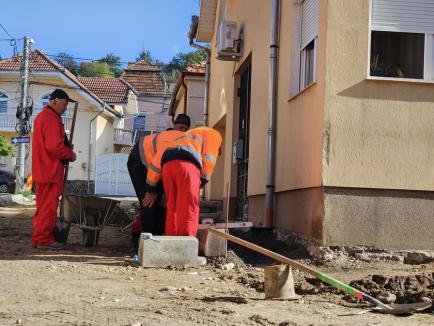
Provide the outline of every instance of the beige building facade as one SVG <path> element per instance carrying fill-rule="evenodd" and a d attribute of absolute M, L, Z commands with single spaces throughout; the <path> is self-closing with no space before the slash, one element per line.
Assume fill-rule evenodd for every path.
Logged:
<path fill-rule="evenodd" d="M 274 215 L 273 226 L 283 232 L 295 232 L 322 245 L 365 245 L 386 248 L 415 249 L 434 249 L 434 85 L 433 26 L 428 22 L 418 22 L 417 10 L 434 11 L 434 6 L 417 1 L 411 11 L 389 0 L 280 0 L 280 9 L 278 57 Z M 269 108 L 269 53 L 272 17 L 272 2 L 257 0 L 202 0 L 196 40 L 210 43 L 211 56 L 210 110 L 209 125 L 220 129 L 224 134 L 224 155 L 217 163 L 217 177 L 212 180 L 212 194 L 226 199 L 226 187 L 230 184 L 230 208 L 233 215 L 247 218 L 259 227 L 264 224 L 264 196 L 266 188 Z M 242 41 L 231 61 L 222 60 L 222 25 L 226 22 L 236 22 L 235 39 Z M 384 8 L 395 13 L 393 17 L 384 13 Z M 411 25 L 398 22 L 416 22 Z"/>

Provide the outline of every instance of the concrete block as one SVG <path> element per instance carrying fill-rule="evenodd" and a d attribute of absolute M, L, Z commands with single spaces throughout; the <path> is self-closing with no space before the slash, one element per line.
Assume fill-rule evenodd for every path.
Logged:
<path fill-rule="evenodd" d="M 208 229 L 204 229 L 202 233 L 200 240 L 200 247 L 202 254 L 206 257 L 225 256 L 227 251 L 227 241 L 223 238 L 209 232 L 208 233 Z"/>
<path fill-rule="evenodd" d="M 198 256 L 198 241 L 196 237 L 182 236 L 153 236 L 148 233 L 142 233 L 140 237 L 138 256 L 140 265 L 144 267 L 163 267 L 173 265 L 180 265 L 197 266 L 201 264 L 201 261 Z"/>

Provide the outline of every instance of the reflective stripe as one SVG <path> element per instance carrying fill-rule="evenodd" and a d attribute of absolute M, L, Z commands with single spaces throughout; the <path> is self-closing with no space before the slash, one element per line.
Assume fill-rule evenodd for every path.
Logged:
<path fill-rule="evenodd" d="M 157 141 L 159 134 L 156 134 L 153 138 L 152 143 L 154 154 L 155 155 L 157 151 Z"/>
<path fill-rule="evenodd" d="M 157 186 L 157 183 L 153 182 L 148 179 L 146 179 L 146 183 L 150 185 L 151 186 Z"/>
<path fill-rule="evenodd" d="M 205 179 L 205 180 L 209 181 L 211 176 L 207 174 L 203 173 L 201 174 L 201 178 Z"/>
<path fill-rule="evenodd" d="M 191 135 L 184 135 L 175 139 L 175 141 L 187 138 L 188 139 L 192 139 L 196 141 L 202 146 L 202 142 L 203 142 L 202 138 L 198 136 L 190 134 Z"/>
<path fill-rule="evenodd" d="M 201 167 L 203 166 L 202 159 L 201 155 L 192 147 L 188 145 L 178 145 L 177 147 L 191 154 L 197 162 Z"/>
<path fill-rule="evenodd" d="M 161 169 L 160 169 L 156 167 L 152 164 L 150 164 L 149 169 L 152 170 L 157 173 L 161 174 Z"/>
<path fill-rule="evenodd" d="M 144 137 L 141 137 L 139 141 L 139 152 L 142 164 L 146 167 L 147 167 L 147 163 L 145 154 L 144 149 Z"/>
<path fill-rule="evenodd" d="M 217 158 L 217 157 L 210 154 L 204 154 L 203 156 L 207 159 L 211 161 L 216 162 Z"/>

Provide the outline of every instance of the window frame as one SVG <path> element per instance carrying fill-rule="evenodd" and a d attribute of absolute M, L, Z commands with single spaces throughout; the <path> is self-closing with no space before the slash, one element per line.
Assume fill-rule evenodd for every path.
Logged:
<path fill-rule="evenodd" d="M 4 112 L 0 111 L 0 114 L 5 114 L 9 113 L 9 103 L 11 99 L 10 98 L 8 94 L 4 91 L 0 89 L 0 94 L 2 94 L 7 98 L 0 98 L 0 102 L 5 102 L 6 104 L 6 110 Z"/>
<path fill-rule="evenodd" d="M 434 83 L 434 32 L 430 32 L 419 30 L 417 31 L 413 30 L 409 30 L 401 29 L 403 30 L 392 31 L 384 29 L 373 29 L 372 26 L 373 4 L 373 0 L 369 0 L 369 17 L 368 40 L 368 46 L 367 53 L 368 51 L 367 72 L 367 79 L 376 80 L 385 80 L 396 81 L 411 82 Z M 414 78 L 378 76 L 371 76 L 371 63 L 372 31 L 388 32 L 393 33 L 416 33 L 425 35 L 424 44 L 423 79 Z"/>
<path fill-rule="evenodd" d="M 289 99 L 290 100 L 294 98 L 317 82 L 317 62 L 318 46 L 320 11 L 320 1 L 318 1 L 318 16 L 317 29 L 314 37 L 303 47 L 302 41 L 303 25 L 303 4 L 308 0 L 299 0 L 294 3 L 294 10 L 292 16 L 293 24 L 292 22 L 291 53 L 291 65 Z M 312 81 L 307 84 L 306 81 L 306 55 L 308 46 L 312 44 L 313 41 L 313 58 Z"/>

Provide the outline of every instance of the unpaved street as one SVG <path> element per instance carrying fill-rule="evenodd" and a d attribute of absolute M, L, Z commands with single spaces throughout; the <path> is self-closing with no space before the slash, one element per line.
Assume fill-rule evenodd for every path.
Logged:
<path fill-rule="evenodd" d="M 108 227 L 102 231 L 99 248 L 84 248 L 81 243 L 81 233 L 75 228 L 71 229 L 70 243 L 68 250 L 60 252 L 43 251 L 31 248 L 30 240 L 32 208 L 0 208 L 0 325 L 141 325 L 194 325 L 198 324 L 213 325 L 434 325 L 434 316 L 431 312 L 407 317 L 399 317 L 369 313 L 361 315 L 352 315 L 363 310 L 363 306 L 342 300 L 342 295 L 325 291 L 310 295 L 302 295 L 295 301 L 263 300 L 264 295 L 261 290 L 262 270 L 256 267 L 244 267 L 225 272 L 210 265 L 199 268 L 144 269 L 131 262 L 131 253 L 127 247 L 128 237 L 115 227 Z M 363 278 L 372 273 L 390 275 L 409 275 L 422 272 L 434 273 L 434 265 L 415 266 L 400 264 L 366 264 L 352 270 L 328 267 L 326 271 L 346 281 Z"/>

